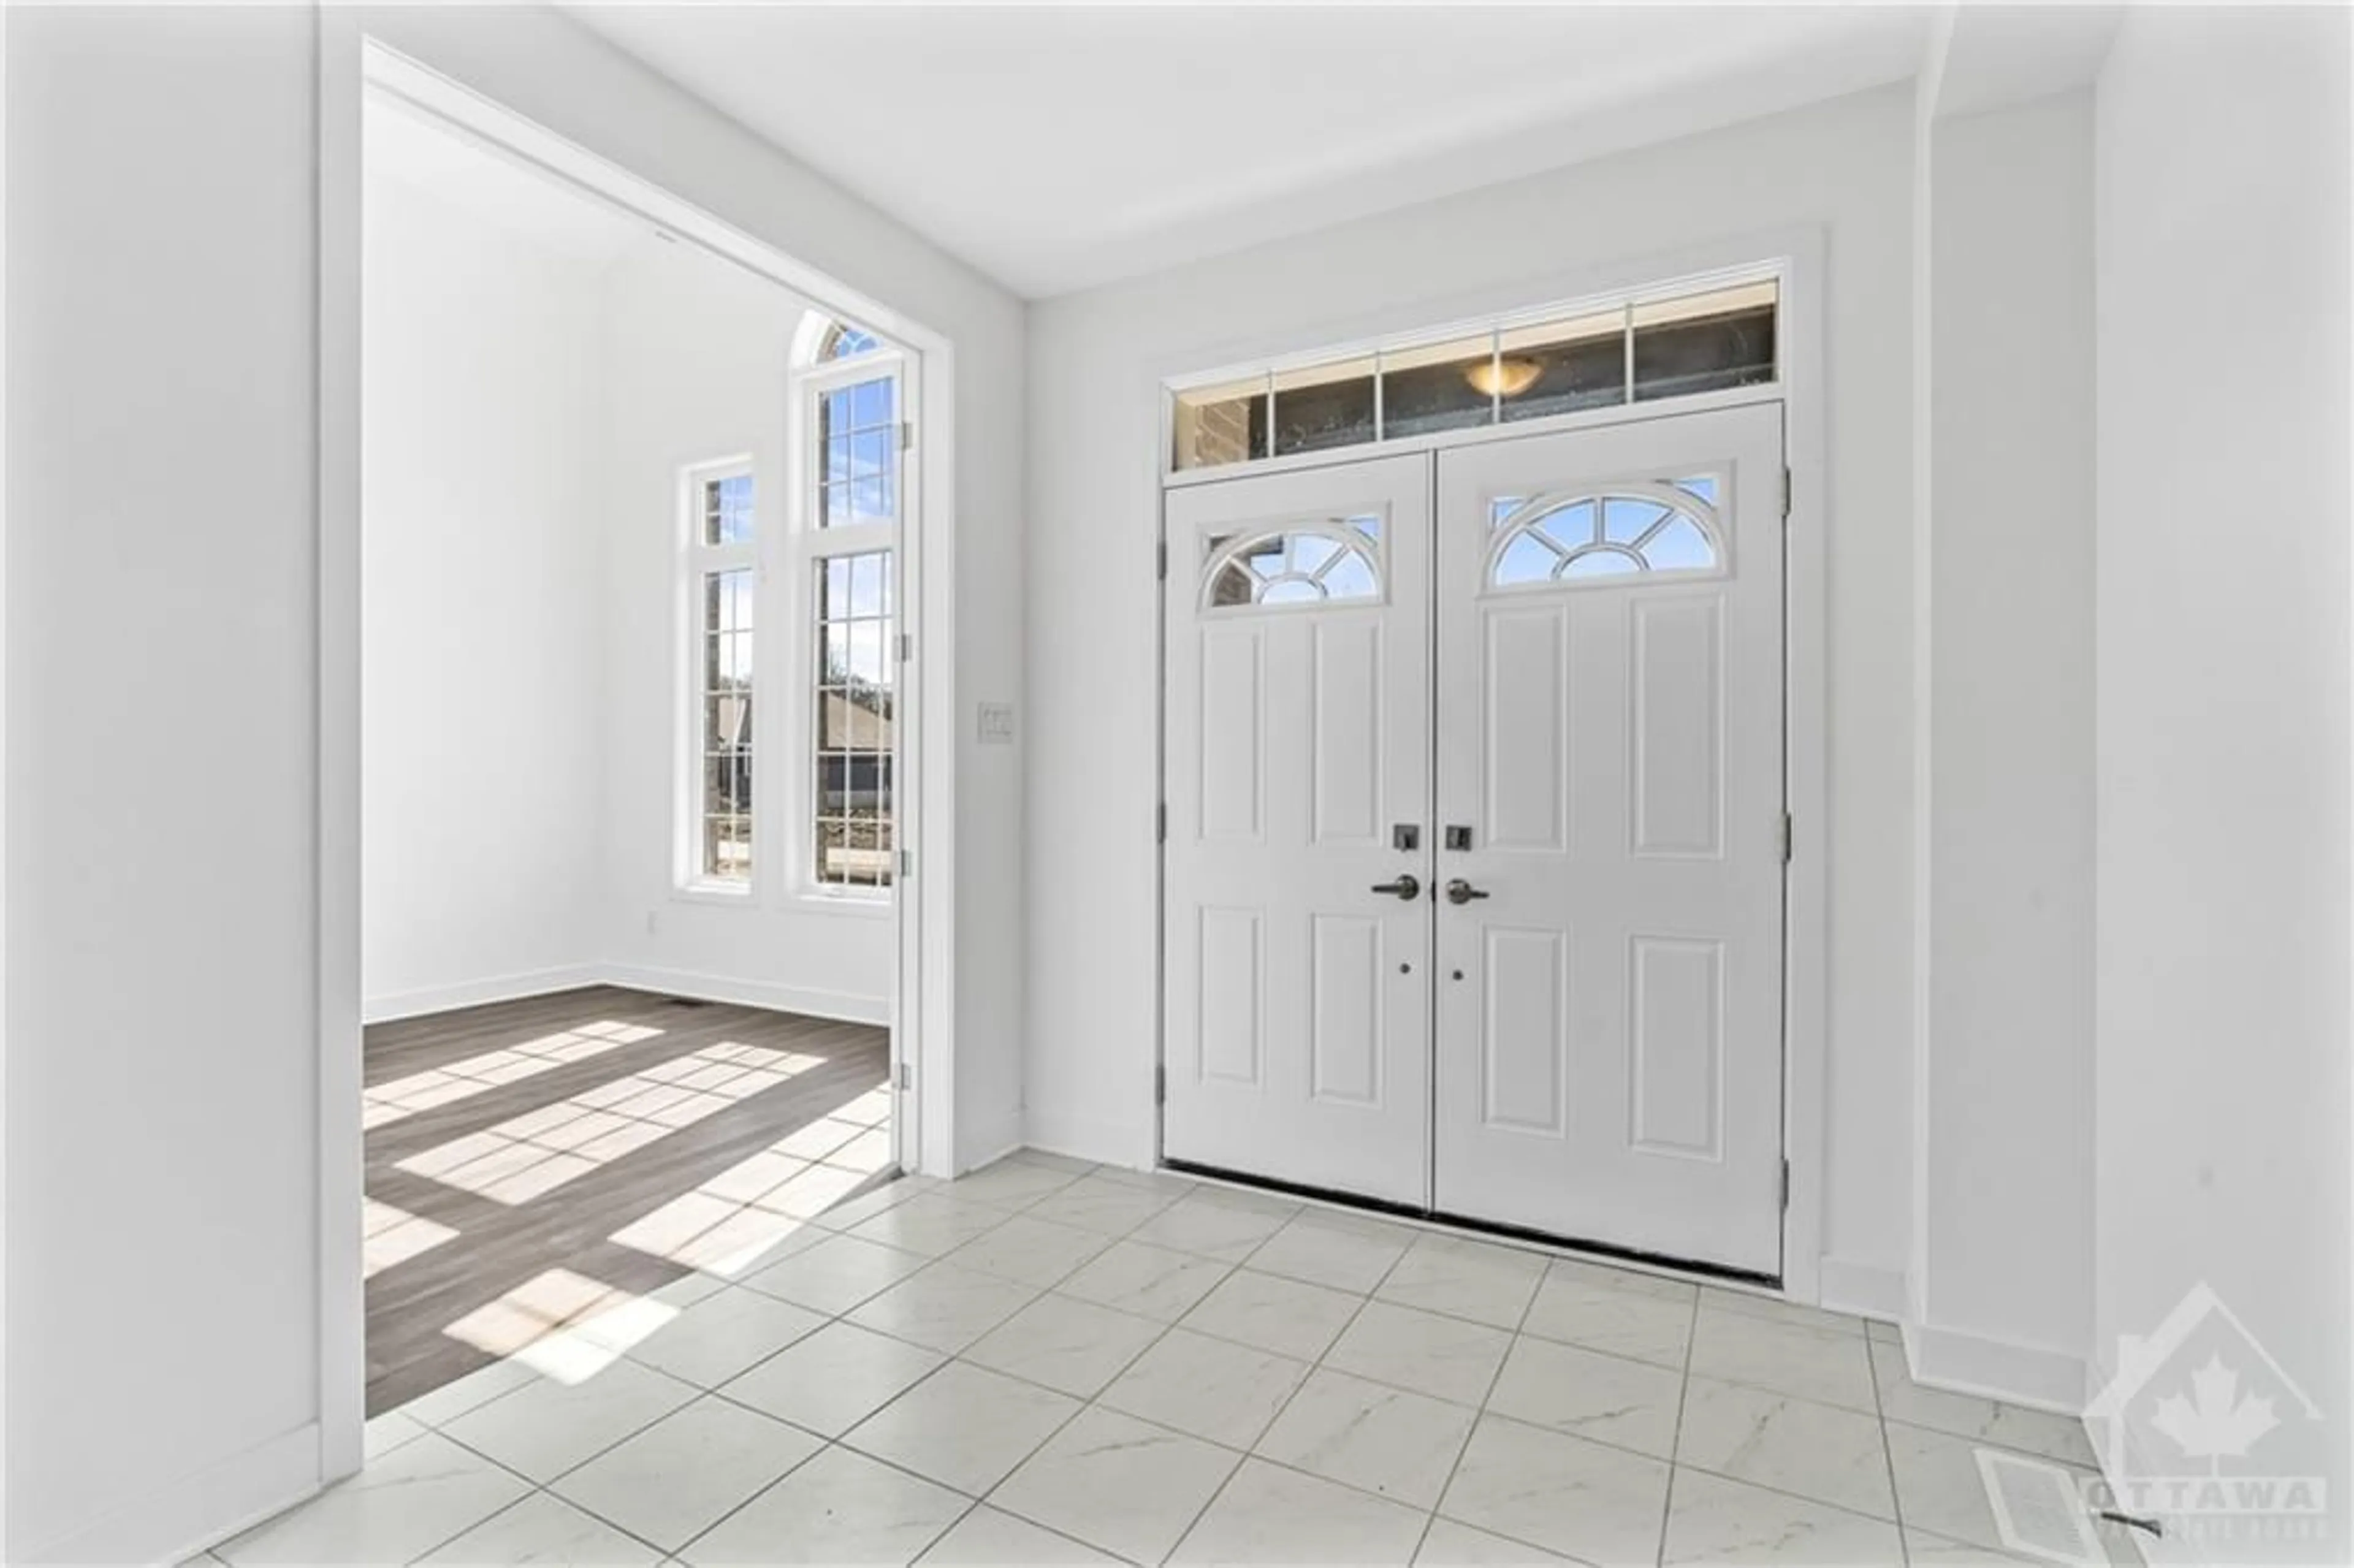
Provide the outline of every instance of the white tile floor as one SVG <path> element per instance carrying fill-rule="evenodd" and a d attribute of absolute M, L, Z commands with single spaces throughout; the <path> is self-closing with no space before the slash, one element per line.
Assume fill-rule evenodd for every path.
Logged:
<path fill-rule="evenodd" d="M 2004 1563 L 1973 1455 L 1985 1443 L 2084 1468 L 2092 1456 L 2073 1421 L 1913 1385 L 1892 1330 L 1854 1319 L 1246 1192 L 1022 1153 L 951 1185 L 909 1179 L 824 1213 L 735 1282 L 690 1281 L 665 1295 L 677 1314 L 574 1386 L 504 1362 L 373 1422 L 362 1475 L 216 1549 L 226 1563 Z"/>

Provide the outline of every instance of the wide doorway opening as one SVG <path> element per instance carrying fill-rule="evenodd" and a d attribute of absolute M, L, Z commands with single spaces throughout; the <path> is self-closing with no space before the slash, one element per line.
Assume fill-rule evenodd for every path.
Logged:
<path fill-rule="evenodd" d="M 714 1388 L 790 1342 L 803 1315 L 759 1291 L 760 1275 L 912 1161 L 913 1091 L 902 1061 L 908 696 L 920 354 L 848 310 L 759 273 L 376 80 L 363 105 L 360 758 L 363 1246 L 367 1415 L 406 1409 L 440 1424 L 509 1399 L 561 1403 L 601 1383 L 618 1399 Z"/>
<path fill-rule="evenodd" d="M 1772 1283 L 1783 1273 L 1786 894 L 1785 430 L 1780 399 L 1692 385 L 1680 407 L 1582 416 L 1567 406 L 1543 410 L 1525 431 L 1490 428 L 1385 452 L 1284 457 L 1257 432 L 1286 429 L 1280 371 L 1266 414 L 1247 388 L 1214 388 L 1206 408 L 1240 404 L 1233 477 L 1199 475 L 1166 492 L 1162 1157 L 1173 1164 Z M 1494 340 L 1447 384 L 1466 406 L 1499 404 L 1517 377 Z M 1367 408 L 1412 411 L 1423 359 L 1404 355 L 1405 372 Z M 1214 422 L 1179 399 L 1179 466 Z M 1605 318 L 1602 360 L 1638 364 Z"/>

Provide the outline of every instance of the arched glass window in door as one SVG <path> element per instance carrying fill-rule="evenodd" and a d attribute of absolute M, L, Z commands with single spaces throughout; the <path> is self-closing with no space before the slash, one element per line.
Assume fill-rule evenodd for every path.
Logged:
<path fill-rule="evenodd" d="M 1302 524 L 1213 540 L 1204 571 L 1203 606 L 1212 609 L 1249 607 L 1312 606 L 1379 599 L 1384 592 L 1380 559 L 1380 518 L 1367 515 L 1313 524 Z"/>
<path fill-rule="evenodd" d="M 1713 576 L 1723 570 L 1723 553 L 1716 511 L 1702 495 L 1715 489 L 1712 479 L 1703 483 L 1632 484 L 1588 493 L 1499 499 L 1495 539 L 1490 556 L 1489 587 L 1507 590 L 1615 579 Z"/>

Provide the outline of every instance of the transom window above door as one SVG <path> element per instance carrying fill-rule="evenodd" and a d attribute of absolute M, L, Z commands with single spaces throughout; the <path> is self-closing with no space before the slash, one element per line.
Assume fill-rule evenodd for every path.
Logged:
<path fill-rule="evenodd" d="M 1168 471 L 1185 472 L 1775 383 L 1779 379 L 1779 280 L 1767 276 L 1730 285 L 1655 289 L 1633 295 L 1555 307 L 1276 366 L 1218 373 L 1171 388 Z"/>

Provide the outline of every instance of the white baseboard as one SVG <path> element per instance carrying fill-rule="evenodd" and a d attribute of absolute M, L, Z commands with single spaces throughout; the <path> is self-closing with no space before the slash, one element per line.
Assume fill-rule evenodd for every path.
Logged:
<path fill-rule="evenodd" d="M 277 1514 L 317 1492 L 321 1484 L 320 1429 L 314 1422 L 281 1435 L 179 1480 L 55 1542 L 11 1560 L 29 1563 L 177 1563 Z"/>
<path fill-rule="evenodd" d="M 1022 1142 L 1041 1150 L 1124 1168 L 1144 1170 L 1153 1166 L 1152 1137 L 1149 1123 L 1142 1127 L 1033 1106 L 1024 1108 Z"/>
<path fill-rule="evenodd" d="M 607 964 L 598 967 L 600 981 L 627 989 L 705 1001 L 762 1008 L 847 1022 L 885 1025 L 889 1022 L 890 999 L 832 991 L 638 965 Z"/>
<path fill-rule="evenodd" d="M 1825 1309 L 1900 1323 L 1905 1316 L 1907 1294 L 1903 1271 L 1828 1255 L 1819 1261 L 1818 1280 L 1819 1303 Z"/>
<path fill-rule="evenodd" d="M 1908 1368 L 1916 1383 L 2068 1415 L 2083 1414 L 2088 1374 L 2085 1358 L 2044 1347 L 2025 1345 L 1905 1321 L 1902 1330 Z"/>
<path fill-rule="evenodd" d="M 410 991 L 363 1001 L 363 1022 L 372 1023 L 549 994 L 600 984 L 706 1001 L 752 1006 L 837 1021 L 881 1025 L 888 1023 L 889 998 L 635 965 L 586 963 Z"/>
<path fill-rule="evenodd" d="M 365 998 L 362 1006 L 363 1022 L 375 1023 L 491 1003 L 550 994 L 598 983 L 602 977 L 599 965 L 575 964 Z"/>

